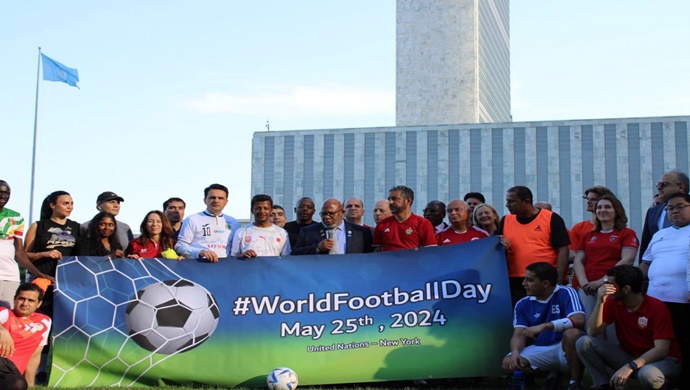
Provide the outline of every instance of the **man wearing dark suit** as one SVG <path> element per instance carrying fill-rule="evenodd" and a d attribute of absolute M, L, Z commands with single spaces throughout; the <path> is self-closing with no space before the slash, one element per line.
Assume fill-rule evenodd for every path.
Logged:
<path fill-rule="evenodd" d="M 343 220 L 343 210 L 341 202 L 336 199 L 328 199 L 323 203 L 320 214 L 322 222 L 301 229 L 295 245 L 292 250 L 291 255 L 335 254 L 364 253 L 372 252 L 372 234 L 370 229 Z"/>
<path fill-rule="evenodd" d="M 296 220 L 286 223 L 283 228 L 288 232 L 291 248 L 294 248 L 301 229 L 308 226 L 319 223 L 312 219 L 315 212 L 315 205 L 312 199 L 308 197 L 303 197 L 298 201 L 294 211 L 296 215 Z"/>
<path fill-rule="evenodd" d="M 656 185 L 658 193 L 658 201 L 662 203 L 652 207 L 647 210 L 638 253 L 641 261 L 654 233 L 663 228 L 671 226 L 668 216 L 665 210 L 666 204 L 670 196 L 678 192 L 688 193 L 690 185 L 690 180 L 686 174 L 677 170 L 672 170 L 664 174 Z"/>

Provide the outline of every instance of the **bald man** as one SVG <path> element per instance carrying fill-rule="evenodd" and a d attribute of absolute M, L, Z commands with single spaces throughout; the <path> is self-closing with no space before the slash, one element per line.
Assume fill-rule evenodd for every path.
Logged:
<path fill-rule="evenodd" d="M 437 245 L 446 245 L 463 243 L 487 237 L 489 236 L 487 232 L 473 225 L 468 225 L 469 215 L 469 206 L 464 200 L 452 200 L 446 208 L 446 214 L 451 224 L 448 228 L 436 234 Z"/>
<path fill-rule="evenodd" d="M 363 219 L 365 212 L 363 207 L 363 203 L 359 198 L 351 197 L 345 201 L 344 208 L 344 216 L 346 221 L 357 225 L 364 226 L 371 229 L 371 227 L 364 224 Z"/>
<path fill-rule="evenodd" d="M 375 203 L 373 211 L 374 215 L 374 220 L 377 225 L 380 221 L 388 217 L 393 216 L 390 209 L 388 200 L 380 200 Z"/>
<path fill-rule="evenodd" d="M 291 253 L 293 255 L 336 254 L 363 253 L 372 252 L 372 234 L 370 229 L 345 221 L 343 207 L 339 200 L 331 198 L 324 202 L 319 214 L 323 222 L 302 228 Z"/>

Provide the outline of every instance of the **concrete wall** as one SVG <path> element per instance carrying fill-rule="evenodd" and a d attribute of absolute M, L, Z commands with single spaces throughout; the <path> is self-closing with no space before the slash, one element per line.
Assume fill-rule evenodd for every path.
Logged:
<path fill-rule="evenodd" d="M 297 199 L 309 195 L 319 204 L 328 197 L 343 199 L 353 196 L 363 199 L 366 212 L 365 221 L 373 224 L 371 211 L 376 200 L 387 198 L 387 189 L 398 184 L 409 185 L 415 192 L 414 212 L 420 213 L 427 201 L 437 199 L 444 201 L 460 198 L 468 191 L 480 191 L 503 215 L 505 190 L 515 185 L 527 185 L 533 192 L 536 200 L 550 201 L 569 226 L 588 217 L 581 191 L 595 184 L 608 186 L 618 195 L 626 209 L 632 228 L 639 232 L 643 222 L 644 214 L 655 192 L 654 185 L 664 171 L 676 168 L 688 172 L 690 136 L 688 130 L 689 116 L 667 117 L 454 125 L 264 132 L 255 132 L 253 140 L 252 194 L 266 193 L 274 197 L 275 202 L 284 206 L 290 219 L 294 218 L 292 210 Z"/>

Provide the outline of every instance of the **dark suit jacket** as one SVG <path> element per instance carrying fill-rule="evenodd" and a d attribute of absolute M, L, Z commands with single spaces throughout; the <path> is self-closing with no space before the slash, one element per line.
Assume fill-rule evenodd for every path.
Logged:
<path fill-rule="evenodd" d="M 661 216 L 663 210 L 666 206 L 666 203 L 665 203 L 649 208 L 647 211 L 643 227 L 642 236 L 640 243 L 638 255 L 641 262 L 642 257 L 646 250 L 651 240 L 653 235 L 659 230 L 658 225 L 659 219 Z"/>
<path fill-rule="evenodd" d="M 321 225 L 319 222 L 313 221 L 309 225 L 304 225 L 300 224 L 296 221 L 287 222 L 284 228 L 288 233 L 291 248 L 294 248 L 295 245 L 299 236 L 299 233 L 302 228 L 318 224 Z"/>
<path fill-rule="evenodd" d="M 296 243 L 291 252 L 292 255 L 301 255 L 328 254 L 328 252 L 319 252 L 318 245 L 322 240 L 326 239 L 326 229 L 322 223 L 318 223 L 301 229 Z M 370 229 L 357 225 L 345 221 L 346 249 L 346 253 L 368 253 L 372 252 L 372 245 L 373 237 Z"/>

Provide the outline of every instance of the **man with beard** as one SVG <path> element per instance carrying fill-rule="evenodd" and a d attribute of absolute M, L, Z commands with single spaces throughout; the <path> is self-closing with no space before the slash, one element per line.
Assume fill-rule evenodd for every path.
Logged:
<path fill-rule="evenodd" d="M 373 243 L 374 247 L 380 247 L 383 251 L 407 249 L 417 248 L 431 246 L 436 246 L 436 242 L 434 234 L 434 228 L 429 220 L 412 213 L 411 206 L 414 200 L 414 194 L 413 190 L 405 186 L 399 185 L 390 189 L 388 198 L 390 210 L 393 215 L 380 221 L 377 225 L 374 231 L 374 239 Z"/>
<path fill-rule="evenodd" d="M 241 228 L 236 231 L 232 241 L 231 257 L 252 258 L 259 256 L 285 256 L 290 254 L 290 244 L 285 230 L 274 224 L 270 220 L 273 204 L 272 197 L 263 194 L 253 196 L 251 203 L 251 211 L 254 218 L 254 222 L 247 226 Z"/>
<path fill-rule="evenodd" d="M 320 213 L 322 222 L 304 228 L 300 231 L 299 236 L 292 253 L 294 255 L 333 254 L 368 253 L 372 251 L 372 237 L 370 229 L 345 221 L 343 217 L 343 211 L 341 203 L 336 199 L 328 199 L 323 203 Z"/>
<path fill-rule="evenodd" d="M 315 212 L 315 205 L 312 199 L 308 197 L 303 197 L 298 201 L 294 211 L 296 215 L 296 220 L 285 224 L 284 229 L 288 232 L 289 236 L 290 245 L 294 248 L 301 229 L 308 226 L 319 223 L 312 219 Z"/>
<path fill-rule="evenodd" d="M 186 204 L 181 198 L 173 197 L 165 201 L 163 205 L 163 210 L 165 215 L 168 219 L 173 229 L 173 236 L 174 240 L 177 240 L 182 223 L 184 219 L 184 215 Z"/>
<path fill-rule="evenodd" d="M 36 373 L 40 360 L 41 352 L 48 341 L 51 325 L 51 319 L 44 314 L 36 313 L 36 309 L 42 304 L 44 294 L 42 289 L 33 283 L 24 283 L 17 288 L 14 297 L 14 309 L 0 308 L 0 388 L 4 390 L 23 390 L 34 386 Z"/>
<path fill-rule="evenodd" d="M 597 301 L 587 324 L 587 335 L 579 339 L 576 344 L 576 350 L 592 377 L 593 385 L 601 389 L 624 388 L 630 378 L 636 378 L 645 389 L 665 389 L 669 378 L 676 378 L 681 370 L 681 354 L 675 336 L 669 310 L 663 302 L 642 292 L 643 274 L 639 269 L 630 265 L 618 265 L 607 271 L 605 283 L 598 290 Z M 619 345 L 597 337 L 611 324 L 615 324 Z"/>

